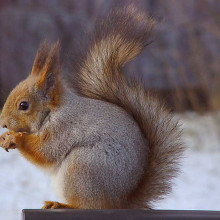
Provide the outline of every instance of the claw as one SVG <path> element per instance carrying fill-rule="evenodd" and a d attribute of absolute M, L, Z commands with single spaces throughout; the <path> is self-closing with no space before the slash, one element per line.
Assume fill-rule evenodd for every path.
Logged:
<path fill-rule="evenodd" d="M 15 142 L 14 144 L 14 133 L 9 131 L 7 132 L 6 132 L 2 135 L 0 137 L 0 143 L 1 143 L 0 147 L 1 147 L 7 152 L 9 152 L 10 149 L 15 149 L 17 146 Z M 23 135 L 19 133 L 20 136 Z"/>

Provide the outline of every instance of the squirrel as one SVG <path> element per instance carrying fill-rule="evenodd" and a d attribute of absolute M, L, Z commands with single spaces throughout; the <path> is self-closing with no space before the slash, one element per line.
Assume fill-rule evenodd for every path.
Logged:
<path fill-rule="evenodd" d="M 4 105 L 0 118 L 0 124 L 9 130 L 0 136 L 0 146 L 6 150 L 16 149 L 29 161 L 44 170 L 51 178 L 52 184 L 63 203 L 48 200 L 44 204 L 43 209 L 71 208 L 76 209 L 127 209 L 144 208 L 151 209 L 156 201 L 161 199 L 170 192 L 172 180 L 179 171 L 179 161 L 184 150 L 181 138 L 181 130 L 178 120 L 174 118 L 163 102 L 154 95 L 146 91 L 142 85 L 134 80 L 129 80 L 122 72 L 122 67 L 137 56 L 150 43 L 155 24 L 154 19 L 132 5 L 112 9 L 107 16 L 101 18 L 96 24 L 94 30 L 89 38 L 89 43 L 72 63 L 71 82 L 62 71 L 62 67 L 60 59 L 60 45 L 58 41 L 52 45 L 44 41 L 39 48 L 30 75 L 16 86 L 9 95 Z"/>

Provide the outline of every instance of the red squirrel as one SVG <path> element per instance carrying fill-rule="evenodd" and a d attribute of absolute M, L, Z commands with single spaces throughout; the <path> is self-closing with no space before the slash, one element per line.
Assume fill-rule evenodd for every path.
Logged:
<path fill-rule="evenodd" d="M 67 208 L 80 209 L 113 209 L 152 208 L 155 201 L 160 199 L 171 191 L 171 180 L 177 175 L 179 159 L 183 152 L 184 148 L 181 142 L 181 131 L 178 121 L 174 119 L 163 103 L 153 95 L 146 92 L 143 86 L 134 81 L 128 81 L 122 72 L 122 67 L 137 56 L 149 43 L 155 23 L 153 19 L 130 4 L 126 7 L 113 9 L 108 15 L 97 22 L 88 46 L 73 64 L 72 78 L 74 83 L 67 82 L 60 63 L 60 45 L 56 42 L 51 48 L 47 42 L 42 43 L 37 53 L 30 75 L 13 89 L 6 101 L 0 117 L 1 126 L 10 130 L 0 135 L 0 144 L 5 150 L 16 149 L 20 152 L 22 156 L 48 173 L 52 180 L 52 184 L 56 190 L 62 202 L 46 201 L 43 207 L 45 209 Z"/>

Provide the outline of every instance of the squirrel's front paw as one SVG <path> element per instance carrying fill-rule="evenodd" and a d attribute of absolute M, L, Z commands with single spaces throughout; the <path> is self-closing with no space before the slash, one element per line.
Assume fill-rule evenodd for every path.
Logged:
<path fill-rule="evenodd" d="M 15 137 L 14 133 L 16 132 L 13 132 L 9 131 L 4 133 L 0 136 L 0 146 L 8 152 L 9 152 L 9 149 L 14 149 L 18 146 L 17 145 L 15 142 Z"/>

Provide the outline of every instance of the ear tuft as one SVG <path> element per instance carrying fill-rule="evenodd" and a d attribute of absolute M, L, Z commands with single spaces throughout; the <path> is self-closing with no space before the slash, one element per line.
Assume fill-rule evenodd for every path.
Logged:
<path fill-rule="evenodd" d="M 50 92 L 57 86 L 58 76 L 60 72 L 60 45 L 58 40 L 55 44 L 53 44 L 48 54 L 43 67 L 38 74 L 39 76 L 36 84 L 37 88 L 41 90 L 44 94 L 45 95 L 49 95 Z"/>
<path fill-rule="evenodd" d="M 39 73 L 42 69 L 43 68 L 49 53 L 49 48 L 50 50 L 49 44 L 47 40 L 43 41 L 40 45 L 35 58 L 32 69 L 31 74 L 33 74 L 34 75 Z"/>
<path fill-rule="evenodd" d="M 60 44 L 58 40 L 57 42 L 53 44 L 49 52 L 44 66 L 42 71 L 43 73 L 46 72 L 54 72 L 56 75 L 60 70 Z"/>

